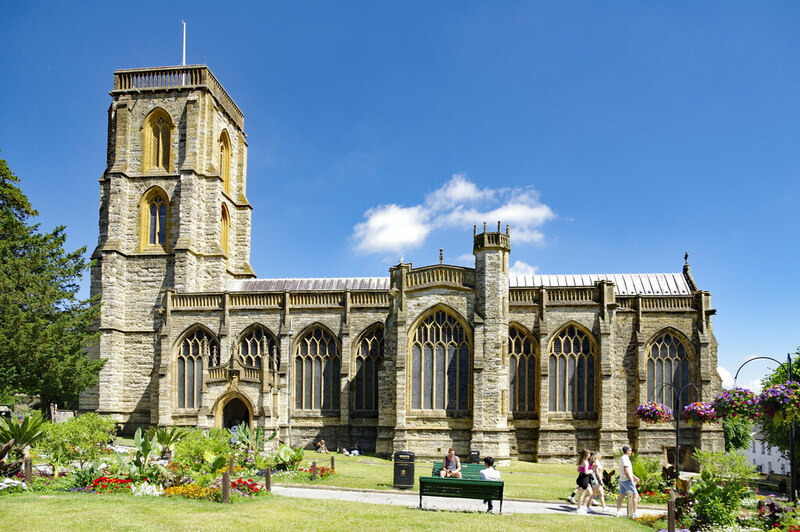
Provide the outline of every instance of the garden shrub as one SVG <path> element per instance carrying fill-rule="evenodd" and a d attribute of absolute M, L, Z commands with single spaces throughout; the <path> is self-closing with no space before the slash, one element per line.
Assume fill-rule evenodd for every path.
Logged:
<path fill-rule="evenodd" d="M 200 430 L 190 430 L 175 446 L 173 461 L 193 471 L 204 472 L 209 470 L 209 463 L 206 457 L 210 454 L 212 458 L 221 455 L 227 455 L 231 452 L 230 443 L 230 433 L 225 430 L 211 430 L 207 436 Z"/>
<path fill-rule="evenodd" d="M 661 462 L 659 458 L 655 457 L 645 457 L 634 453 L 631 458 L 633 474 L 640 478 L 640 491 L 649 491 L 658 492 L 663 490 L 665 483 L 661 473 Z"/>
<path fill-rule="evenodd" d="M 112 419 L 93 413 L 86 413 L 62 423 L 46 423 L 44 437 L 37 446 L 37 450 L 44 454 L 49 463 L 54 469 L 55 475 L 63 467 L 73 462 L 78 462 L 82 469 L 86 463 L 97 461 L 109 455 L 108 445 L 113 442 L 116 432 L 116 424 Z"/>
<path fill-rule="evenodd" d="M 700 479 L 694 481 L 680 504 L 681 513 L 694 516 L 694 527 L 711 526 L 731 527 L 735 525 L 742 502 L 749 497 L 748 483 L 755 477 L 755 470 L 742 454 L 696 450 L 694 456 L 702 468 Z"/>
<path fill-rule="evenodd" d="M 270 457 L 269 464 L 270 468 L 278 471 L 285 470 L 293 471 L 297 469 L 304 456 L 304 452 L 302 448 L 294 449 L 284 444 L 279 449 L 277 453 Z"/>

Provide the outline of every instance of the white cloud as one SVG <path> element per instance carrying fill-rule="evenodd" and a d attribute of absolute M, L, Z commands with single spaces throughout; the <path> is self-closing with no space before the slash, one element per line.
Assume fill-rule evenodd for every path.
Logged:
<path fill-rule="evenodd" d="M 732 388 L 734 384 L 734 380 L 732 374 L 725 368 L 721 366 L 718 366 L 717 371 L 722 380 L 722 388 L 728 389 Z"/>
<path fill-rule="evenodd" d="M 495 194 L 495 191 L 488 189 L 481 190 L 473 183 L 467 179 L 465 174 L 454 174 L 448 182 L 438 189 L 426 196 L 425 203 L 433 210 L 447 209 L 462 203 L 468 203 L 492 198 Z"/>
<path fill-rule="evenodd" d="M 474 266 L 475 259 L 474 254 L 470 253 L 466 253 L 457 257 L 455 264 L 459 265 L 463 265 L 471 267 Z"/>
<path fill-rule="evenodd" d="M 722 387 L 725 389 L 731 389 L 734 385 L 734 378 L 730 371 L 719 365 L 717 369 L 722 381 Z M 761 379 L 757 378 L 745 383 L 740 382 L 735 384 L 739 387 L 745 388 L 759 394 L 762 390 Z M 754 358 L 755 354 L 747 359 Z"/>
<path fill-rule="evenodd" d="M 750 381 L 743 386 L 743 387 L 752 391 L 756 393 L 761 393 L 762 391 L 762 386 L 761 379 L 755 379 L 751 381 Z"/>
<path fill-rule="evenodd" d="M 538 266 L 531 265 L 517 259 L 511 266 L 509 270 L 509 274 L 512 275 L 522 276 L 525 275 L 534 275 L 538 270 Z"/>
<path fill-rule="evenodd" d="M 493 228 L 497 220 L 511 226 L 512 241 L 523 243 L 538 243 L 544 241 L 544 234 L 539 228 L 546 222 L 557 217 L 551 208 L 540 201 L 538 193 L 532 188 L 481 188 L 462 174 L 455 174 L 443 185 L 426 196 L 423 204 L 404 206 L 392 204 L 371 208 L 364 213 L 365 220 L 354 227 L 355 250 L 362 253 L 399 252 L 422 244 L 431 232 L 443 228 L 486 224 Z"/>
<path fill-rule="evenodd" d="M 366 221 L 358 224 L 354 228 L 354 236 L 357 242 L 355 247 L 357 251 L 366 253 L 387 252 L 397 252 L 417 246 L 424 241 L 431 229 L 430 225 L 426 223 L 426 214 L 422 206 L 404 207 L 393 204 L 388 204 L 369 209 L 365 214 Z"/>

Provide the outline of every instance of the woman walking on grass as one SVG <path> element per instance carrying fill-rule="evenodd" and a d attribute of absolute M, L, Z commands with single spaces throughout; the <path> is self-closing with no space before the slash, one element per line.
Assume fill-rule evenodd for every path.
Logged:
<path fill-rule="evenodd" d="M 590 451 L 587 449 L 583 449 L 578 460 L 578 475 L 576 483 L 580 491 L 577 500 L 577 508 L 576 512 L 579 514 L 586 514 L 587 510 L 584 506 L 588 507 L 592 499 L 591 480 L 591 467 L 589 463 Z"/>

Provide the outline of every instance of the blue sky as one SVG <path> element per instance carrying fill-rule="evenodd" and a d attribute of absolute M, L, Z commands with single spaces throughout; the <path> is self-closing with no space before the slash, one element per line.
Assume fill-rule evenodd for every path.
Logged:
<path fill-rule="evenodd" d="M 382 276 L 401 257 L 417 266 L 437 262 L 440 246 L 448 263 L 470 264 L 472 223 L 501 219 L 512 224 L 512 261 L 517 271 L 548 273 L 680 272 L 687 249 L 697 284 L 712 293 L 720 365 L 732 372 L 751 355 L 782 357 L 800 345 L 797 220 L 800 158 L 800 5 L 795 2 L 480 2 L 184 2 L 19 2 L 0 0 L 5 39 L 0 51 L 0 149 L 38 210 L 43 228 L 67 224 L 70 247 L 96 246 L 99 185 L 105 162 L 107 107 L 115 69 L 180 64 L 182 19 L 187 20 L 187 64 L 207 63 L 243 111 L 249 144 L 248 197 L 253 205 L 252 264 L 259 277 Z M 738 382 L 750 383 L 771 367 L 756 361 L 745 369 Z"/>

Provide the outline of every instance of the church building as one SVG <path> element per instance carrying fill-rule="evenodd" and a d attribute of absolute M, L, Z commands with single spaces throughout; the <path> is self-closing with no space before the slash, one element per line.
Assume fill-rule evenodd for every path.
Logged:
<path fill-rule="evenodd" d="M 309 448 L 321 438 L 332 448 L 356 445 L 384 457 L 403 449 L 425 456 L 441 456 L 451 445 L 462 456 L 474 449 L 502 460 L 514 457 L 544 461 L 573 460 L 581 448 L 597 449 L 608 456 L 628 442 L 640 453 L 666 458 L 675 445 L 674 425 L 645 425 L 635 415 L 636 406 L 650 399 L 672 405 L 675 392 L 692 382 L 703 392 L 700 398 L 690 385 L 683 400 L 711 399 L 720 390 L 710 294 L 696 286 L 687 263 L 675 273 L 513 276 L 508 269 L 514 230 L 495 221 L 464 230 L 464 238 L 473 237 L 474 268 L 440 264 L 417 266 L 402 261 L 380 277 L 259 279 L 249 264 L 252 206 L 246 194 L 247 147 L 243 113 L 206 65 L 115 71 L 108 120 L 107 166 L 100 183 L 99 241 L 93 256 L 91 292 L 101 298 L 100 338 L 91 355 L 107 360 L 96 388 L 82 394 L 81 407 L 114 417 L 126 431 L 147 425 L 213 428 L 246 422 L 280 431 L 280 441 Z M 681 431 L 681 448 L 722 449 L 721 428 L 685 426 Z"/>

